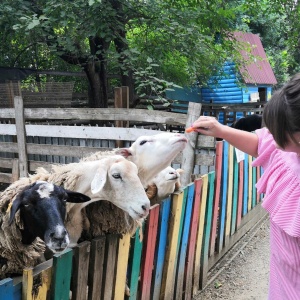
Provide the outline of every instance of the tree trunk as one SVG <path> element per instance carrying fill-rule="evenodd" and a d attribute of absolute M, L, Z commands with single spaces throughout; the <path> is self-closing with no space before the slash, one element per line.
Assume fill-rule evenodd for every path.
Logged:
<path fill-rule="evenodd" d="M 134 103 L 134 88 L 133 71 L 131 70 L 127 70 L 127 74 L 124 74 L 123 70 L 124 69 L 120 68 L 122 86 L 128 86 L 129 90 L 129 103 L 130 107 L 132 107 Z M 120 37 L 115 39 L 114 41 L 117 52 L 120 54 L 119 63 L 122 65 L 126 57 L 124 55 L 124 51 L 128 49 L 128 44 L 125 42 L 126 38 L 126 34 L 125 30 L 123 31 L 119 31 L 119 33 Z"/>
<path fill-rule="evenodd" d="M 87 76 L 89 84 L 90 91 L 89 100 L 89 107 L 94 108 L 106 108 L 108 107 L 108 103 L 107 80 L 107 75 L 105 63 L 100 62 L 96 63 L 94 62 L 90 62 L 85 66 L 84 70 Z"/>

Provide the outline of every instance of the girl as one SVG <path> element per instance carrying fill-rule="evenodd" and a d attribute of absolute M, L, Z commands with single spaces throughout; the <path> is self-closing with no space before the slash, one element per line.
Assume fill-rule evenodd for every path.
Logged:
<path fill-rule="evenodd" d="M 264 173 L 256 185 L 259 192 L 265 194 L 262 206 L 270 213 L 270 271 L 269 300 L 279 300 L 300 299 L 300 73 L 292 78 L 283 88 L 275 93 L 264 108 L 263 120 L 266 127 L 255 131 L 255 133 L 238 130 L 221 124 L 214 118 L 202 116 L 192 125 L 193 130 L 202 134 L 222 138 L 240 150 L 256 158 L 252 166 L 263 166 Z"/>

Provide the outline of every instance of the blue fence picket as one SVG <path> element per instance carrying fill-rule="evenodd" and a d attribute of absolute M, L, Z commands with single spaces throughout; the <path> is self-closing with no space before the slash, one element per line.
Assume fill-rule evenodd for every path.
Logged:
<path fill-rule="evenodd" d="M 159 299 L 160 295 L 161 284 L 162 284 L 163 269 L 165 258 L 165 254 L 167 243 L 168 230 L 170 210 L 171 208 L 171 198 L 167 198 L 169 199 L 164 200 L 160 206 L 159 228 L 158 237 L 158 244 L 156 252 L 154 268 L 154 278 L 152 281 L 152 290 L 153 300 Z"/>

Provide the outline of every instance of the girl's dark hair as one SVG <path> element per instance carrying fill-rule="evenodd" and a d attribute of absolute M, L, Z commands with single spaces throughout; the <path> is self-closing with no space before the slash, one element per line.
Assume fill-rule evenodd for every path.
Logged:
<path fill-rule="evenodd" d="M 292 135 L 296 132 L 300 132 L 300 73 L 299 73 L 292 77 L 290 81 L 285 84 L 281 89 L 275 92 L 269 102 L 265 105 L 263 115 L 263 121 L 265 125 L 273 136 L 277 144 L 282 148 L 286 146 L 289 140 L 289 137 L 296 142 Z"/>

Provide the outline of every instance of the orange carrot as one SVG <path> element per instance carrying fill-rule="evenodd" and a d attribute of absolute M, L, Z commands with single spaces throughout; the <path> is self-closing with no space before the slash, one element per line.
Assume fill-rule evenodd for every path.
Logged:
<path fill-rule="evenodd" d="M 185 132 L 190 133 L 196 130 L 197 129 L 193 127 L 189 127 L 185 129 Z"/>

